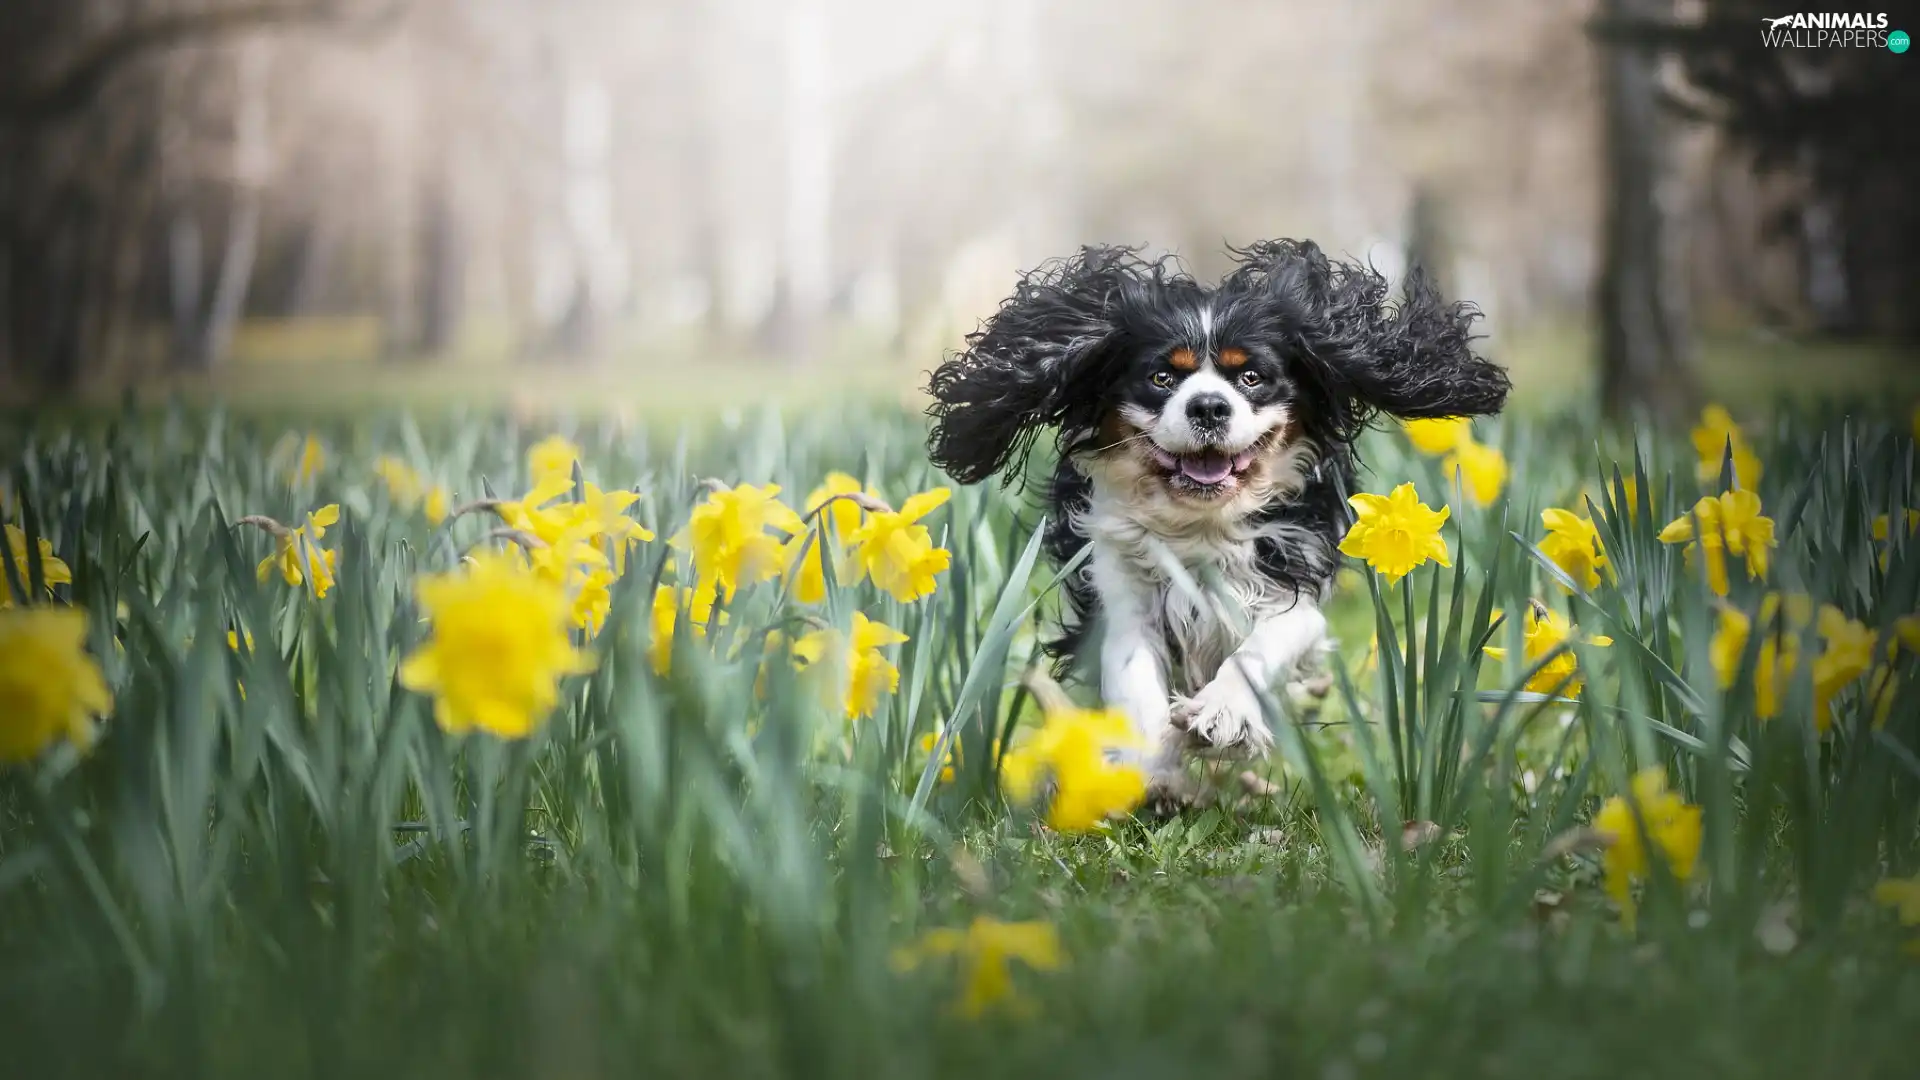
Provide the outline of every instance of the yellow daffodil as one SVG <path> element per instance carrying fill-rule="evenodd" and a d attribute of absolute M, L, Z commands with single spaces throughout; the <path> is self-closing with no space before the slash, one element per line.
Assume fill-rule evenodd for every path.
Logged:
<path fill-rule="evenodd" d="M 782 558 L 784 569 L 795 599 L 802 603 L 818 603 L 825 599 L 827 550 L 832 544 L 824 529 L 809 527 L 793 535 L 782 548 Z M 843 561 L 835 560 L 842 582 L 850 568 Z"/>
<path fill-rule="evenodd" d="M 891 963 L 897 971 L 911 971 L 930 959 L 958 956 L 964 988 L 955 1006 L 962 1015 L 978 1018 L 995 1005 L 1025 1011 L 1025 1003 L 1014 990 L 1009 963 L 1016 960 L 1036 971 L 1057 971 L 1066 961 L 1054 926 L 1041 922 L 1006 923 L 981 915 L 966 929 L 937 929 L 927 932 L 915 945 L 895 950 Z"/>
<path fill-rule="evenodd" d="M 1039 730 L 1007 752 L 1000 767 L 1003 786 L 1015 803 L 1032 803 L 1050 783 L 1052 794 L 1047 813 L 1048 825 L 1061 832 L 1086 831 L 1097 827 L 1109 817 L 1129 813 L 1145 799 L 1146 773 L 1139 761 L 1146 745 L 1125 715 L 1118 710 L 1065 708 L 1049 712 Z"/>
<path fill-rule="evenodd" d="M 1462 441 L 1471 439 L 1471 424 L 1467 418 L 1445 418 L 1441 419 L 1417 419 L 1404 422 L 1404 430 L 1409 440 L 1416 450 L 1430 456 L 1439 456 L 1454 451 Z"/>
<path fill-rule="evenodd" d="M 1572 638 L 1576 628 L 1564 618 L 1536 601 L 1528 604 L 1523 631 L 1523 660 L 1530 667 Z M 1525 682 L 1525 690 L 1569 698 L 1577 698 L 1584 683 L 1575 654 L 1569 649 L 1548 662 Z M 1611 637 L 1594 636 L 1586 642 L 1598 648 L 1612 645 Z M 1508 653 L 1504 648 L 1489 646 L 1484 651 L 1493 658 L 1504 660 Z"/>
<path fill-rule="evenodd" d="M 1682 884 L 1691 879 L 1697 866 L 1702 834 L 1700 807 L 1686 803 L 1682 795 L 1668 790 L 1664 771 L 1656 767 L 1643 770 L 1632 778 L 1629 796 L 1608 798 L 1592 821 L 1594 829 L 1608 840 L 1603 862 L 1606 889 L 1621 908 L 1624 923 L 1630 928 L 1634 925 L 1635 908 L 1632 895 L 1632 882 L 1650 872 L 1648 840 L 1674 878 Z"/>
<path fill-rule="evenodd" d="M 1770 593 L 1763 598 L 1759 614 L 1766 636 L 1759 646 L 1752 676 L 1757 718 L 1770 719 L 1779 715 L 1782 693 L 1798 663 L 1798 636 L 1814 617 L 1811 598 Z M 1716 630 L 1709 646 L 1709 656 L 1721 689 L 1731 689 L 1737 680 L 1752 630 L 1752 619 L 1744 612 L 1725 606 L 1718 613 Z M 1784 602 L 1786 621 L 1779 620 Z"/>
<path fill-rule="evenodd" d="M 555 433 L 530 447 L 528 454 L 529 471 L 536 485 L 556 477 L 564 479 L 571 483 L 573 468 L 583 455 L 579 446 L 562 436 Z"/>
<path fill-rule="evenodd" d="M 1602 571 L 1609 569 L 1607 557 L 1596 526 L 1590 518 L 1578 516 L 1565 509 L 1551 508 L 1542 511 L 1541 520 L 1548 533 L 1539 544 L 1540 550 L 1579 585 L 1589 591 L 1598 588 L 1602 581 Z"/>
<path fill-rule="evenodd" d="M 1759 484 L 1763 471 L 1761 462 L 1746 440 L 1743 432 L 1725 408 L 1713 403 L 1703 410 L 1701 422 L 1690 434 L 1699 459 L 1698 476 L 1702 483 L 1713 483 L 1719 478 L 1724 460 L 1730 448 L 1733 462 L 1735 483 L 1738 488 L 1751 491 Z"/>
<path fill-rule="evenodd" d="M 952 554 L 946 549 L 934 546 L 928 529 L 918 521 L 948 501 L 951 495 L 950 489 L 942 487 L 911 496 L 899 511 L 875 511 L 849 536 L 851 584 L 869 576 L 875 585 L 902 603 L 909 603 L 935 592 L 935 576 L 949 568 Z"/>
<path fill-rule="evenodd" d="M 1771 549 L 1776 545 L 1774 520 L 1763 515 L 1760 497 L 1751 491 L 1735 490 L 1700 499 L 1689 514 L 1669 523 L 1658 535 L 1664 544 L 1685 544 L 1690 566 L 1697 552 L 1704 552 L 1709 587 L 1716 595 L 1726 596 L 1729 591 L 1727 560 L 1728 554 L 1744 557 L 1749 579 L 1758 580 L 1767 577 Z M 1701 535 L 1696 536 L 1695 518 L 1700 523 Z"/>
<path fill-rule="evenodd" d="M 942 760 L 939 775 L 939 783 L 950 784 L 955 776 L 955 767 L 963 761 L 960 738 L 956 737 L 950 744 Z M 917 744 L 921 752 L 930 756 L 937 746 L 942 732 L 934 731 L 925 734 L 919 739 Z M 1000 757 L 1001 741 L 997 738 L 993 740 L 989 755 L 993 760 Z"/>
<path fill-rule="evenodd" d="M 860 503 L 884 507 L 880 495 L 847 473 L 833 472 L 805 499 L 803 516 L 808 528 L 794 534 L 783 551 L 783 569 L 795 598 L 804 603 L 818 603 L 826 598 L 826 560 L 833 559 L 838 581 L 855 584 L 864 571 L 845 555 L 844 547 L 861 530 L 866 509 Z M 926 559 L 942 560 L 944 556 L 928 556 L 932 549 L 929 539 L 924 550 L 905 551 L 905 572 L 909 581 Z M 927 592 L 933 587 L 928 580 Z M 938 570 L 947 564 L 941 561 Z"/>
<path fill-rule="evenodd" d="M 1920 653 L 1920 615 L 1910 615 L 1897 618 L 1894 623 L 1895 640 L 1900 645 L 1916 653 Z"/>
<path fill-rule="evenodd" d="M 651 608 L 649 656 L 651 665 L 656 674 L 665 677 L 671 670 L 672 648 L 678 616 L 685 611 L 689 617 L 689 634 L 696 638 L 705 638 L 716 596 L 711 588 L 693 589 L 660 585 L 656 589 Z"/>
<path fill-rule="evenodd" d="M 411 510 L 423 504 L 423 512 L 430 524 L 438 526 L 447 517 L 450 510 L 450 494 L 444 486 L 429 481 L 426 477 L 399 458 L 392 455 L 382 455 L 376 462 L 374 471 L 385 486 L 390 501 L 403 510 Z"/>
<path fill-rule="evenodd" d="M 899 670 L 889 661 L 881 649 L 908 641 L 908 636 L 859 612 L 853 613 L 850 641 L 835 628 L 811 632 L 794 643 L 792 651 L 796 666 L 823 674 L 828 699 L 843 710 L 847 720 L 874 715 L 882 698 L 898 690 Z"/>
<path fill-rule="evenodd" d="M 1629 521 L 1638 521 L 1638 503 L 1637 479 L 1633 476 L 1622 476 L 1620 483 L 1621 490 L 1617 493 L 1624 497 L 1624 504 L 1621 508 Z"/>
<path fill-rule="evenodd" d="M 1349 501 L 1358 516 L 1338 549 L 1344 554 L 1364 561 L 1384 576 L 1389 586 L 1429 560 L 1451 567 L 1449 552 L 1440 531 L 1450 514 L 1450 507 L 1434 511 L 1420 501 L 1413 483 L 1404 483 L 1387 496 L 1365 493 L 1354 495 Z"/>
<path fill-rule="evenodd" d="M 444 522 L 450 514 L 451 493 L 442 484 L 432 484 L 424 496 L 422 510 L 424 515 L 430 524 L 437 526 Z"/>
<path fill-rule="evenodd" d="M 42 536 L 35 545 L 40 559 L 42 576 L 50 595 L 52 586 L 72 583 L 71 571 L 67 564 L 54 556 L 51 542 Z M 30 584 L 29 563 L 29 548 L 25 531 L 16 525 L 6 524 L 4 531 L 13 568 L 23 585 Z M 15 602 L 6 572 L 0 569 L 0 608 L 12 607 Z"/>
<path fill-rule="evenodd" d="M 301 442 L 296 460 L 289 471 L 289 478 L 294 485 L 304 485 L 317 478 L 325 466 L 326 460 L 325 448 L 317 436 L 308 433 Z"/>
<path fill-rule="evenodd" d="M 591 527 L 594 537 L 603 538 L 613 544 L 615 574 L 625 573 L 625 556 L 634 545 L 654 540 L 654 533 L 625 513 L 640 498 L 638 493 L 626 490 L 604 491 L 590 481 L 583 485 L 583 496 L 578 504 L 581 519 Z"/>
<path fill-rule="evenodd" d="M 376 460 L 374 472 L 384 485 L 390 500 L 397 505 L 410 509 L 422 496 L 424 485 L 420 474 L 400 458 L 392 455 L 383 455 Z"/>
<path fill-rule="evenodd" d="M 849 496 L 860 496 L 876 504 L 882 502 L 879 493 L 863 486 L 859 480 L 848 474 L 836 471 L 828 474 L 823 483 L 809 494 L 803 504 L 802 515 L 811 519 L 817 513 L 830 525 L 834 540 L 846 544 L 862 524 L 863 511 L 860 505 Z"/>
<path fill-rule="evenodd" d="M 260 581 L 266 581 L 277 569 L 286 583 L 291 586 L 310 584 L 316 598 L 324 599 L 336 579 L 337 553 L 318 546 L 327 528 L 339 520 L 340 512 L 338 504 L 330 504 L 311 512 L 303 525 L 276 536 L 276 550 L 258 565 L 257 571 Z"/>
<path fill-rule="evenodd" d="M 1920 874 L 1906 879 L 1888 878 L 1876 884 L 1871 897 L 1876 904 L 1892 909 L 1898 922 L 1903 926 L 1909 927 L 1920 926 Z M 1920 937 L 1905 942 L 1904 951 L 1910 955 L 1920 958 Z M 1920 413 L 1916 413 L 1916 427 L 1920 429 Z"/>
<path fill-rule="evenodd" d="M 93 741 L 93 718 L 110 712 L 113 702 L 97 662 L 84 650 L 88 618 L 84 612 L 60 607 L 36 607 L 0 612 L 0 762 L 31 762 L 55 742 L 63 740 L 84 751 Z"/>
<path fill-rule="evenodd" d="M 590 637 L 598 634 L 611 610 L 611 588 L 615 575 L 605 568 L 591 570 L 580 577 L 574 585 L 571 617 L 573 625 L 585 631 Z"/>
<path fill-rule="evenodd" d="M 690 548 L 701 586 L 717 585 L 730 602 L 738 588 L 774 578 L 783 568 L 783 541 L 767 532 L 769 528 L 791 535 L 803 529 L 800 517 L 778 499 L 779 485 L 758 486 L 743 484 L 711 493 L 692 512 L 682 540 Z"/>
<path fill-rule="evenodd" d="M 1467 499 L 1475 506 L 1487 507 L 1497 500 L 1506 483 L 1509 473 L 1509 466 L 1504 456 L 1498 449 L 1478 443 L 1470 438 L 1464 438 L 1443 461 L 1443 469 L 1450 478 L 1458 474 Z"/>
<path fill-rule="evenodd" d="M 1822 651 L 1813 659 L 1812 672 L 1816 727 L 1824 734 L 1833 723 L 1832 702 L 1845 689 L 1872 669 L 1878 635 L 1862 623 L 1848 617 L 1837 607 L 1826 605 L 1820 609 L 1816 626 L 1823 643 Z"/>
<path fill-rule="evenodd" d="M 503 553 L 485 552 L 472 556 L 464 567 L 451 573 L 422 576 L 416 587 L 419 603 L 431 624 L 431 638 L 400 665 L 399 676 L 402 686 L 435 697 L 435 722 L 453 734 L 478 729 L 507 739 L 524 738 L 546 719 L 558 701 L 560 678 L 593 670 L 593 657 L 575 648 L 568 637 L 571 601 L 565 591 L 535 576 L 521 561 Z"/>
<path fill-rule="evenodd" d="M 1878 563 L 1883 571 L 1888 567 L 1892 544 L 1891 516 L 1882 514 L 1876 517 L 1872 522 L 1871 529 L 1872 538 L 1884 547 L 1878 555 Z M 1903 509 L 1900 515 L 1904 523 L 1904 536 L 1910 539 L 1920 532 L 1920 509 Z"/>
<path fill-rule="evenodd" d="M 1873 898 L 1876 903 L 1893 909 L 1899 922 L 1907 926 L 1920 926 L 1920 875 L 1905 879 L 1889 878 L 1878 883 L 1873 892 Z"/>

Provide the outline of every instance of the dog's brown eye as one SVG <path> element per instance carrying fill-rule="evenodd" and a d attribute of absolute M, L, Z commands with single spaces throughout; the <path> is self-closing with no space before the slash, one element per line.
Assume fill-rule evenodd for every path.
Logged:
<path fill-rule="evenodd" d="M 1264 381 L 1264 377 L 1258 372 L 1249 370 L 1242 373 L 1237 380 L 1242 387 L 1253 388 L 1261 385 Z"/>
<path fill-rule="evenodd" d="M 1163 389 L 1169 389 L 1173 387 L 1176 380 L 1172 372 L 1161 371 L 1153 374 L 1150 380 L 1153 386 Z"/>

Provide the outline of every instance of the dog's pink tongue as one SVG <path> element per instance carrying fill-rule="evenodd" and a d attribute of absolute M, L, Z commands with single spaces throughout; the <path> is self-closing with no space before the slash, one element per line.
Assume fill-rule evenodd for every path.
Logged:
<path fill-rule="evenodd" d="M 1198 455 L 1184 456 L 1180 459 L 1180 470 L 1183 475 L 1194 482 L 1208 485 L 1220 483 L 1228 477 L 1232 470 L 1232 461 L 1225 453 L 1210 451 Z"/>

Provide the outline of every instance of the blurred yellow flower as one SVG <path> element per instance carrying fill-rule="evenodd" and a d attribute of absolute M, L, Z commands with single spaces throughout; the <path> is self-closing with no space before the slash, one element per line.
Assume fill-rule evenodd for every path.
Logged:
<path fill-rule="evenodd" d="M 319 542 L 327 528 L 339 520 L 340 512 L 338 504 L 329 504 L 310 513 L 305 524 L 276 536 L 276 550 L 259 564 L 257 570 L 259 580 L 266 581 L 277 568 L 287 585 L 294 586 L 310 583 L 316 598 L 324 599 L 336 579 L 337 552 L 319 547 Z"/>
<path fill-rule="evenodd" d="M 1889 878 L 1878 883 L 1873 890 L 1874 903 L 1894 909 L 1898 922 L 1907 926 L 1920 926 L 1920 875 L 1905 879 Z"/>
<path fill-rule="evenodd" d="M 477 729 L 508 739 L 524 738 L 546 719 L 558 701 L 559 679 L 593 670 L 594 657 L 574 647 L 568 636 L 571 603 L 565 591 L 537 577 L 519 560 L 500 552 L 484 552 L 471 556 L 465 566 L 451 573 L 424 575 L 416 585 L 419 603 L 431 624 L 431 638 L 400 665 L 399 678 L 403 687 L 435 697 L 435 722 L 452 734 Z"/>
<path fill-rule="evenodd" d="M 1798 663 L 1797 632 L 1792 625 L 1782 626 L 1776 620 L 1781 598 L 1775 593 L 1763 598 L 1760 615 L 1766 636 L 1758 648 L 1752 674 L 1756 717 L 1765 720 L 1779 715 L 1781 692 Z M 1752 617 L 1728 606 L 1718 613 L 1716 630 L 1709 646 L 1709 656 L 1722 690 L 1733 688 L 1738 677 L 1752 630 Z M 1810 601 L 1788 604 L 1790 613 L 1810 605 Z M 1807 620 L 1803 610 L 1797 621 L 1802 626 Z"/>
<path fill-rule="evenodd" d="M 1920 653 L 1920 615 L 1908 615 L 1895 620 L 1894 629 L 1898 642 L 1913 652 Z"/>
<path fill-rule="evenodd" d="M 1813 660 L 1812 673 L 1816 726 L 1822 733 L 1830 729 L 1833 720 L 1832 704 L 1835 697 L 1872 668 L 1878 635 L 1862 623 L 1848 617 L 1837 607 L 1826 605 L 1820 609 L 1816 626 L 1823 643 L 1822 651 Z"/>
<path fill-rule="evenodd" d="M 1631 889 L 1633 881 L 1649 874 L 1648 840 L 1674 878 L 1683 884 L 1692 878 L 1697 865 L 1702 832 L 1700 807 L 1688 804 L 1680 794 L 1668 790 L 1663 770 L 1656 767 L 1642 770 L 1632 778 L 1629 795 L 1609 797 L 1592 820 L 1594 829 L 1609 841 L 1603 859 L 1606 890 L 1620 907 L 1626 927 L 1634 926 L 1635 910 Z"/>
<path fill-rule="evenodd" d="M 1007 752 L 1001 763 L 1001 781 L 1007 793 L 1016 803 L 1032 803 L 1048 785 L 1052 792 L 1047 814 L 1048 825 L 1062 832 L 1094 830 L 1107 818 L 1132 812 L 1146 797 L 1146 773 L 1139 760 L 1147 746 L 1122 711 L 1110 709 L 1094 710 L 1069 708 L 1049 711 L 1040 729 Z"/>
<path fill-rule="evenodd" d="M 830 701 L 843 710 L 847 720 L 873 715 L 883 697 L 897 691 L 899 672 L 880 649 L 907 641 L 908 636 L 859 612 L 853 612 L 850 641 L 836 629 L 817 630 L 798 639 L 791 648 L 796 666 L 811 672 L 820 672 L 828 681 L 823 684 Z"/>
<path fill-rule="evenodd" d="M 1541 520 L 1548 533 L 1539 544 L 1540 551 L 1585 589 L 1590 591 L 1599 587 L 1602 581 L 1602 571 L 1609 569 L 1607 557 L 1596 526 L 1590 518 L 1578 516 L 1565 509 L 1551 508 L 1542 511 Z"/>
<path fill-rule="evenodd" d="M 825 529 L 809 527 L 793 535 L 782 548 L 782 558 L 784 569 L 795 599 L 802 603 L 818 603 L 825 599 L 826 591 L 825 565 L 827 549 L 832 546 Z M 837 580 L 844 583 L 851 567 L 842 560 L 836 559 Z"/>
<path fill-rule="evenodd" d="M 1638 501 L 1637 479 L 1631 475 L 1621 477 L 1619 494 L 1623 496 L 1625 501 L 1622 508 L 1628 521 L 1638 521 Z M 1600 500 L 1604 504 L 1606 500 Z"/>
<path fill-rule="evenodd" d="M 701 588 L 717 584 L 730 602 L 738 588 L 773 578 L 783 569 L 783 543 L 765 530 L 772 528 L 790 535 L 802 530 L 801 518 L 778 499 L 779 485 L 742 485 L 712 493 L 692 511 L 683 539 L 691 551 Z"/>
<path fill-rule="evenodd" d="M 1365 561 L 1392 584 L 1430 559 L 1442 566 L 1452 566 L 1446 544 L 1439 531 L 1450 515 L 1450 507 L 1434 511 L 1420 501 L 1413 482 L 1397 486 L 1389 496 L 1361 493 L 1349 499 L 1358 516 L 1338 548 L 1343 554 Z"/>
<path fill-rule="evenodd" d="M 42 536 L 35 545 L 40 559 L 43 579 L 51 594 L 51 587 L 58 584 L 70 584 L 72 580 L 71 571 L 67 564 L 54 556 L 51 542 Z M 24 529 L 8 523 L 4 530 L 13 568 L 23 585 L 29 585 L 29 547 Z M 6 572 L 0 569 L 0 608 L 12 607 L 15 602 Z"/>
<path fill-rule="evenodd" d="M 1700 424 L 1692 430 L 1691 437 L 1699 459 L 1698 476 L 1702 483 L 1714 483 L 1720 478 L 1723 461 L 1731 448 L 1735 483 L 1738 488 L 1750 491 L 1760 483 L 1763 470 L 1760 460 L 1746 440 L 1743 432 L 1725 408 L 1711 403 L 1703 411 Z"/>
<path fill-rule="evenodd" d="M 609 564 L 606 554 L 591 542 L 591 528 L 583 524 L 577 524 L 548 542 L 525 552 L 525 559 L 537 576 L 564 590 L 571 589 L 587 576 L 605 570 Z"/>
<path fill-rule="evenodd" d="M 1659 534 L 1658 539 L 1665 544 L 1687 544 L 1688 562 L 1692 566 L 1696 551 L 1704 551 L 1709 586 L 1716 595 L 1727 596 L 1730 587 L 1726 562 L 1727 554 L 1744 557 L 1749 579 L 1765 579 L 1769 568 L 1770 549 L 1776 545 L 1773 520 L 1763 515 L 1760 496 L 1745 490 L 1732 490 L 1719 495 L 1700 498 L 1690 513 L 1668 524 Z M 1703 534 L 1696 538 L 1694 520 L 1698 518 Z"/>
<path fill-rule="evenodd" d="M 943 784 L 951 783 L 955 776 L 955 766 L 963 762 L 963 757 L 960 738 L 956 737 L 949 745 L 947 753 L 943 757 L 939 774 L 939 782 Z M 922 753 L 930 756 L 937 747 L 941 732 L 937 730 L 925 734 L 919 739 L 917 745 Z M 989 754 L 991 760 L 1000 758 L 1001 740 L 996 737 L 992 743 Z"/>
<path fill-rule="evenodd" d="M 946 928 L 929 931 L 914 945 L 895 950 L 891 960 L 896 971 L 911 971 L 930 959 L 958 956 L 964 988 L 956 1006 L 961 1015 L 977 1018 L 996 1005 L 1025 1009 L 1025 1003 L 1014 990 L 1009 961 L 1017 960 L 1036 971 L 1053 971 L 1063 967 L 1065 959 L 1055 927 L 1043 922 L 1006 923 L 980 915 L 964 930 Z"/>
<path fill-rule="evenodd" d="M 577 504 L 580 519 L 590 526 L 594 539 L 606 539 L 613 544 L 615 574 L 624 574 L 626 555 L 634 545 L 654 540 L 654 533 L 625 513 L 639 498 L 639 493 L 627 490 L 604 491 L 590 481 L 583 485 L 583 496 Z"/>
<path fill-rule="evenodd" d="M 384 485 L 391 501 L 404 507 L 410 507 L 420 498 L 423 488 L 422 476 L 403 460 L 393 455 L 382 455 L 375 461 L 374 472 Z"/>
<path fill-rule="evenodd" d="M 883 501 L 878 492 L 864 487 L 858 479 L 848 474 L 835 471 L 828 474 L 821 485 L 809 493 L 803 505 L 802 516 L 810 518 L 817 513 L 830 524 L 834 539 L 845 544 L 861 525 L 863 512 L 859 504 L 847 496 L 860 496 L 875 503 Z"/>
<path fill-rule="evenodd" d="M 649 658 L 655 674 L 665 677 L 671 669 L 673 639 L 679 614 L 684 611 L 689 615 L 689 634 L 695 638 L 705 638 L 716 596 L 712 588 L 699 589 L 676 588 L 663 584 L 656 588 L 651 608 Z"/>
<path fill-rule="evenodd" d="M 1879 567 L 1884 570 L 1888 567 L 1892 544 L 1891 516 L 1883 514 L 1876 517 L 1871 524 L 1872 539 L 1885 546 L 1878 556 Z M 1906 538 L 1911 538 L 1920 533 L 1920 509 L 1903 509 L 1901 515 L 1905 524 L 1904 534 Z"/>
<path fill-rule="evenodd" d="M 427 490 L 423 504 L 423 513 L 430 524 L 438 526 L 449 516 L 451 496 L 449 491 L 443 485 L 435 484 Z"/>
<path fill-rule="evenodd" d="M 242 635 L 235 631 L 229 630 L 226 635 L 227 642 L 231 650 L 237 653 L 241 650 Z M 250 632 L 245 632 L 244 637 L 246 652 L 252 652 L 255 646 L 254 637 Z"/>
<path fill-rule="evenodd" d="M 1463 438 L 1443 462 L 1443 469 L 1450 478 L 1458 474 L 1467 500 L 1477 507 L 1487 507 L 1497 500 L 1506 483 L 1509 473 L 1509 466 L 1504 456 L 1498 449 L 1478 443 L 1470 438 Z"/>
<path fill-rule="evenodd" d="M 0 612 L 0 762 L 28 762 L 39 756 L 48 746 L 63 739 L 84 752 L 94 740 L 93 718 L 110 712 L 113 702 L 98 665 L 85 649 L 87 617 L 84 612 L 66 608 L 38 607 Z"/>
<path fill-rule="evenodd" d="M 374 471 L 385 487 L 390 501 L 401 509 L 410 511 L 424 502 L 424 514 L 430 523 L 436 526 L 445 520 L 449 512 L 450 495 L 443 485 L 429 482 L 424 475 L 396 456 L 383 454 L 376 462 Z"/>
<path fill-rule="evenodd" d="M 1462 441 L 1471 439 L 1471 423 L 1467 418 L 1421 419 L 1405 421 L 1403 426 L 1409 440 L 1416 450 L 1430 456 L 1438 456 L 1454 451 Z"/>
<path fill-rule="evenodd" d="M 1528 668 L 1557 649 L 1572 637 L 1576 628 L 1563 617 L 1536 601 L 1528 604 L 1523 631 L 1523 659 Z M 1575 654 L 1569 649 L 1547 663 L 1527 680 L 1524 687 L 1527 691 L 1569 698 L 1577 697 L 1584 684 Z M 1507 649 L 1488 645 L 1484 651 L 1495 659 L 1506 660 Z M 1586 642 L 1596 647 L 1610 647 L 1612 639 L 1605 636 L 1594 636 Z"/>
<path fill-rule="evenodd" d="M 604 568 L 588 571 L 574 583 L 571 616 L 573 625 L 585 631 L 590 636 L 597 636 L 611 609 L 611 586 L 614 579 L 613 573 Z"/>
<path fill-rule="evenodd" d="M 935 592 L 935 576 L 949 567 L 952 554 L 946 549 L 934 546 L 928 529 L 918 521 L 948 501 L 951 495 L 950 489 L 942 487 L 911 496 L 899 511 L 876 511 L 849 537 L 851 584 L 869 576 L 875 585 L 902 603 L 909 603 Z"/>
<path fill-rule="evenodd" d="M 566 479 L 570 487 L 574 464 L 581 459 L 582 451 L 576 444 L 560 435 L 554 434 L 533 445 L 528 452 L 529 471 L 536 485 L 553 478 Z"/>
<path fill-rule="evenodd" d="M 308 434 L 301 443 L 298 456 L 290 471 L 290 479 L 295 485 L 305 484 L 315 479 L 324 468 L 326 461 L 326 453 L 323 445 L 316 435 Z"/>

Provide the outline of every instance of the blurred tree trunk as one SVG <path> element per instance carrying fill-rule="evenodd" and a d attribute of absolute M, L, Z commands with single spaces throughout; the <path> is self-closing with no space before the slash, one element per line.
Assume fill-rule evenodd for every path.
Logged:
<path fill-rule="evenodd" d="M 768 343 L 776 353 L 794 360 L 804 359 L 811 352 L 831 297 L 831 122 L 827 88 L 829 58 L 825 15 L 818 0 L 796 0 L 788 12 L 785 64 L 785 108 L 786 158 L 781 259 Z"/>
<path fill-rule="evenodd" d="M 465 250 L 462 226 L 448 175 L 449 166 L 444 157 L 428 167 L 429 178 L 423 196 L 420 265 L 422 279 L 419 285 L 418 348 L 423 356 L 438 357 L 453 347 L 463 316 Z"/>
<path fill-rule="evenodd" d="M 244 313 L 260 241 L 263 187 L 270 167 L 265 94 L 265 59 L 256 45 L 241 48 L 235 65 L 235 108 L 232 139 L 232 166 L 225 189 L 227 218 L 218 268 L 203 312 L 201 307 L 204 265 L 198 222 L 176 216 L 171 229 L 170 267 L 178 277 L 172 292 L 176 344 L 185 348 L 174 355 L 177 367 L 205 373 L 221 365 L 227 357 L 239 322 Z"/>
<path fill-rule="evenodd" d="M 1602 42 L 1603 149 L 1607 179 L 1598 303 L 1601 401 L 1609 415 L 1624 418 L 1641 409 L 1668 421 L 1690 413 L 1697 403 L 1698 389 L 1693 377 L 1684 299 L 1685 280 L 1676 253 L 1674 211 L 1665 198 L 1673 156 L 1671 122 L 1661 109 L 1657 51 L 1639 44 Z M 1624 21 L 1669 18 L 1672 0 L 1603 0 L 1605 16 Z"/>
<path fill-rule="evenodd" d="M 1439 199 L 1429 182 L 1416 182 L 1408 213 L 1408 235 L 1405 271 L 1409 274 L 1416 268 L 1422 269 L 1430 280 L 1440 284 L 1446 278 L 1447 244 L 1441 219 L 1442 215 Z"/>

